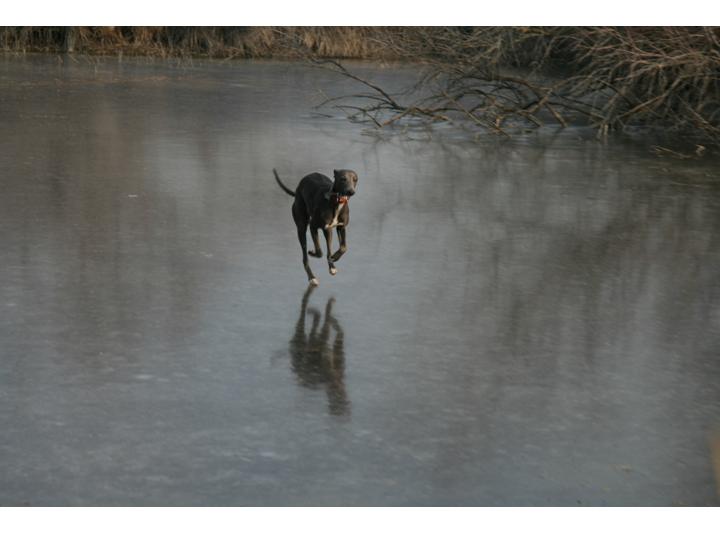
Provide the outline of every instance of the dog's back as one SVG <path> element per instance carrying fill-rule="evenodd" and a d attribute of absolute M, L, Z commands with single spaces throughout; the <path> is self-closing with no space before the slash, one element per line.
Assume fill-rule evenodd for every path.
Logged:
<path fill-rule="evenodd" d="M 324 195 L 332 189 L 333 182 L 326 176 L 320 173 L 314 172 L 303 177 L 298 185 L 296 192 L 303 200 L 310 216 L 311 216 L 322 202 Z"/>

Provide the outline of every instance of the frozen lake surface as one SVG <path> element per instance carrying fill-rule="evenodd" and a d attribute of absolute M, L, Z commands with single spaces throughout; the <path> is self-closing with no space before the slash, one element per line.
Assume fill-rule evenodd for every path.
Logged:
<path fill-rule="evenodd" d="M 580 130 L 528 134 L 507 142 L 462 140 L 448 131 L 380 139 L 363 135 L 363 126 L 312 114 L 312 105 L 353 87 L 329 72 L 281 62 L 189 62 L 13 56 L 0 58 L 0 158 L 3 191 L 0 201 L 0 505 L 717 505 L 712 449 L 720 436 L 720 198 L 717 162 L 660 160 L 638 138 L 616 137 L 603 144 Z M 349 250 L 331 278 L 323 260 L 310 259 L 321 286 L 308 292 L 288 197 L 274 184 L 272 167 L 293 187 L 304 174 L 348 167 L 359 174 L 358 194 L 350 202 Z M 391 85 L 403 83 L 402 69 L 363 65 L 358 69 Z"/>

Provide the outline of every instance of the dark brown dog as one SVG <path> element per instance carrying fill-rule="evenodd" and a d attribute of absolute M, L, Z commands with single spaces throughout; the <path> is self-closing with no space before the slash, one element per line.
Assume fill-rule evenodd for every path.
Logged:
<path fill-rule="evenodd" d="M 281 188 L 295 199 L 292 208 L 292 213 L 297 229 L 298 237 L 302 250 L 304 267 L 311 285 L 317 285 L 318 281 L 308 264 L 308 254 L 315 257 L 322 257 L 322 250 L 319 243 L 318 229 L 322 229 L 325 236 L 327 246 L 329 271 L 332 276 L 338 272 L 334 264 L 347 250 L 346 228 L 349 222 L 349 211 L 348 200 L 355 194 L 358 180 L 357 174 L 350 170 L 334 170 L 334 181 L 319 173 L 312 173 L 302 178 L 295 191 L 290 190 L 282 183 L 276 170 L 272 169 L 276 179 Z M 332 228 L 337 228 L 340 246 L 336 252 L 332 254 Z M 307 252 L 307 240 L 306 235 L 309 226 L 314 246 L 314 251 Z"/>

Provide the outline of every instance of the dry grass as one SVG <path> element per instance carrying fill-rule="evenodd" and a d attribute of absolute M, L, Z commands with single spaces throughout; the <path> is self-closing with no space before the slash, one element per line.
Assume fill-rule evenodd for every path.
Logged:
<path fill-rule="evenodd" d="M 91 54 L 120 54 L 168 57 L 173 56 L 200 56 L 221 58 L 292 57 L 307 54 L 338 58 L 383 58 L 388 56 L 382 46 L 386 34 L 393 30 L 388 28 L 350 27 L 2 27 L 0 31 L 0 47 L 6 51 L 62 52 L 68 51 Z"/>

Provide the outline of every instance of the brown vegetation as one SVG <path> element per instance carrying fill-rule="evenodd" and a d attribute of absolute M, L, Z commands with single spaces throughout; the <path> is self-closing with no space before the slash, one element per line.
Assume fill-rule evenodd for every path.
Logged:
<path fill-rule="evenodd" d="M 160 56 L 200 56 L 220 58 L 293 57 L 309 53 L 324 57 L 345 58 L 377 58 L 386 56 L 379 38 L 393 30 L 389 28 L 351 27 L 0 27 L 0 48 L 6 51 L 55 52 L 71 52 L 93 54 L 118 54 Z"/>
<path fill-rule="evenodd" d="M 591 123 L 602 133 L 630 126 L 645 125 L 701 134 L 705 140 L 720 141 L 720 28 L 519 27 L 459 28 L 402 29 L 385 37 L 385 48 L 397 57 L 424 61 L 427 67 L 417 85 L 421 96 L 405 102 L 351 73 L 341 63 L 319 59 L 315 60 L 364 84 L 372 92 L 329 101 L 346 108 L 350 103 L 353 119 L 370 122 L 379 127 L 394 124 L 410 116 L 427 122 L 458 121 L 501 134 L 514 127 L 536 127 L 549 123 L 565 126 L 570 122 Z"/>

